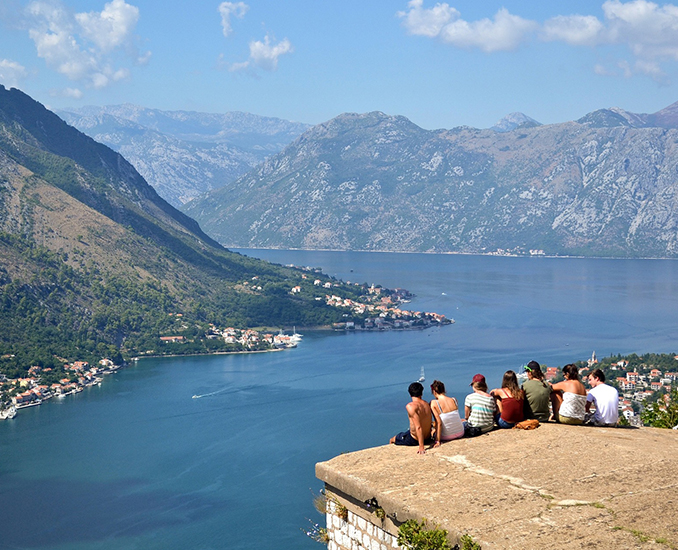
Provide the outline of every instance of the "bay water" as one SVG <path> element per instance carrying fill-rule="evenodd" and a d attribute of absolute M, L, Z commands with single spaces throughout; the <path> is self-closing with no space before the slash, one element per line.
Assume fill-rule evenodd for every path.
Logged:
<path fill-rule="evenodd" d="M 474 373 L 484 373 L 491 386 L 499 385 L 504 370 L 517 368 L 533 359 L 550 367 L 610 353 L 678 352 L 678 263 L 673 261 L 527 258 L 477 256 L 266 250 L 240 250 L 247 254 L 283 264 L 317 267 L 344 280 L 406 288 L 417 295 L 405 308 L 443 313 L 456 321 L 454 325 L 422 331 L 363 333 L 303 332 L 303 341 L 297 349 L 268 353 L 144 359 L 77 395 L 21 411 L 13 421 L 0 421 L 0 548 L 58 550 L 311 549 L 320 547 L 303 533 L 314 523 L 324 522 L 311 503 L 322 485 L 314 476 L 314 464 L 343 452 L 386 443 L 391 435 L 406 428 L 407 385 L 425 368 L 426 386 L 435 378 L 444 381 L 450 394 L 462 400 Z"/>

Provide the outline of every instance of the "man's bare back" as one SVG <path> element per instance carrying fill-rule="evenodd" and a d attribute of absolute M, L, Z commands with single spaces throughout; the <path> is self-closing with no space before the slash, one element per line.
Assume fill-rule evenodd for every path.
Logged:
<path fill-rule="evenodd" d="M 432 412 L 429 404 L 421 398 L 413 398 L 413 401 L 406 405 L 410 424 L 410 431 L 413 437 L 420 441 L 420 447 L 423 446 L 423 442 L 430 438 L 432 426 Z M 419 436 L 419 430 L 421 430 L 421 436 Z"/>
<path fill-rule="evenodd" d="M 399 445 L 407 445 L 411 446 L 418 445 L 418 454 L 425 454 L 424 443 L 430 438 L 432 426 L 432 412 L 428 403 L 421 398 L 423 387 L 418 383 L 413 383 L 408 390 L 410 393 L 412 401 L 406 405 L 409 422 L 409 435 L 406 431 L 391 438 L 390 442 Z"/>

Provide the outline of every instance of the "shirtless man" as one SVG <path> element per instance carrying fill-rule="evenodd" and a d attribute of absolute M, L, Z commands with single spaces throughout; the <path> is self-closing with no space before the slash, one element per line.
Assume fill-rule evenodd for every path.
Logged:
<path fill-rule="evenodd" d="M 408 391 L 412 399 L 412 401 L 406 405 L 409 421 L 409 430 L 398 434 L 390 439 L 391 444 L 411 446 L 419 446 L 417 454 L 425 454 L 424 444 L 430 440 L 432 424 L 432 412 L 428 403 L 422 399 L 423 391 L 423 387 L 419 382 L 415 382 L 409 385 Z"/>

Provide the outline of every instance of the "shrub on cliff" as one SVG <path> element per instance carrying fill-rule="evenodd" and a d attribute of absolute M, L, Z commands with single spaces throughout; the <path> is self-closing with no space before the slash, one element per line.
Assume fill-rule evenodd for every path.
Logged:
<path fill-rule="evenodd" d="M 678 426 L 678 389 L 673 389 L 663 403 L 662 400 L 647 406 L 645 410 L 641 413 L 641 418 L 644 424 L 648 426 L 660 428 L 666 428 L 670 429 Z"/>

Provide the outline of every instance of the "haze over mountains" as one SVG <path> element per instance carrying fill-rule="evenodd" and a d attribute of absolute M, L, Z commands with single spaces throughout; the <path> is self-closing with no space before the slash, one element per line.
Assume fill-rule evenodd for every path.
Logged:
<path fill-rule="evenodd" d="M 176 207 L 216 187 L 222 186 L 250 170 L 270 155 L 279 152 L 311 125 L 239 112 L 216 114 L 182 111 L 165 111 L 126 104 L 114 106 L 96 107 L 90 106 L 68 111 L 56 111 L 61 118 L 87 135 L 121 153 L 156 190 L 163 198 Z"/>
<path fill-rule="evenodd" d="M 247 174 L 182 208 L 208 232 L 226 246 L 388 251 L 490 253 L 542 251 L 547 254 L 629 257 L 674 257 L 678 255 L 678 102 L 654 114 L 635 114 L 616 108 L 594 111 L 573 122 L 543 125 L 521 114 L 512 114 L 492 129 L 482 130 L 467 127 L 427 131 L 401 116 L 389 116 L 379 112 L 342 115 L 308 130 L 290 145 Z"/>

